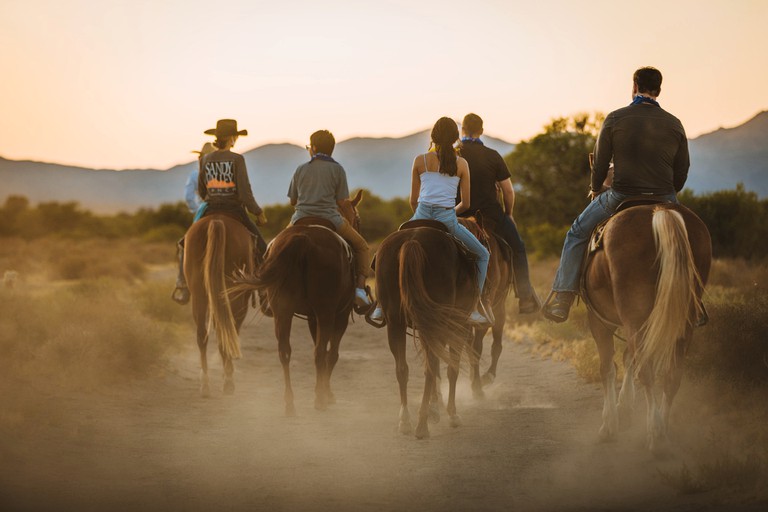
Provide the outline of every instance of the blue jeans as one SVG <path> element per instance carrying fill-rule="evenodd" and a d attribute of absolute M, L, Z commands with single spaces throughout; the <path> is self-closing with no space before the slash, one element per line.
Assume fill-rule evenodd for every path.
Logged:
<path fill-rule="evenodd" d="M 509 216 L 505 214 L 501 217 L 497 230 L 501 237 L 505 240 L 512 250 L 512 267 L 515 279 L 515 287 L 518 297 L 522 299 L 527 299 L 533 295 L 533 289 L 530 282 L 528 263 L 525 245 L 519 233 L 515 224 Z"/>
<path fill-rule="evenodd" d="M 431 219 L 439 221 L 445 225 L 450 233 L 464 243 L 470 251 L 477 256 L 476 264 L 478 273 L 478 285 L 481 295 L 486 278 L 489 261 L 489 252 L 470 231 L 458 222 L 454 209 L 440 206 L 418 203 L 417 209 L 410 220 L 425 219 Z"/>
<path fill-rule="evenodd" d="M 620 203 L 630 197 L 638 197 L 619 193 L 612 189 L 608 189 L 589 204 L 576 219 L 566 235 L 560 261 L 560 265 L 557 271 L 552 290 L 556 292 L 568 291 L 578 293 L 580 288 L 579 280 L 587 244 L 593 230 L 599 223 L 613 215 Z M 677 203 L 676 194 L 649 196 L 655 199 Z"/>

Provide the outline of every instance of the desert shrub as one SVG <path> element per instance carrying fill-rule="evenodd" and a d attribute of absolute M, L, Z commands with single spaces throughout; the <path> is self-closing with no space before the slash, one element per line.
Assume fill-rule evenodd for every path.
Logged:
<path fill-rule="evenodd" d="M 741 387 L 749 387 L 764 386 L 768 384 L 768 302 L 768 296 L 764 295 L 747 301 L 737 301 L 711 302 L 707 303 L 710 320 L 707 326 L 696 330 L 694 341 L 687 358 L 687 365 L 692 376 L 702 377 L 707 376 Z"/>
<path fill-rule="evenodd" d="M 164 242 L 173 243 L 184 237 L 187 229 L 175 224 L 166 224 L 164 225 L 152 228 L 145 232 L 141 237 L 142 240 L 146 242 Z"/>
<path fill-rule="evenodd" d="M 146 270 L 146 265 L 138 252 L 125 244 L 113 245 L 103 240 L 90 240 L 83 243 L 74 243 L 67 241 L 55 245 L 52 252 L 47 252 L 50 268 L 50 276 L 55 279 L 73 280 L 82 279 L 92 279 L 104 277 L 112 277 L 126 280 L 139 279 L 145 276 Z"/>
<path fill-rule="evenodd" d="M 548 223 L 537 224 L 537 225 L 521 227 L 521 236 L 526 244 L 526 251 L 530 254 L 534 254 L 538 257 L 550 257 L 559 256 L 561 253 L 565 236 L 568 230 L 568 226 L 554 226 Z"/>
<path fill-rule="evenodd" d="M 133 291 L 112 280 L 86 281 L 73 287 L 61 288 L 54 294 L 34 295 L 17 291 L 12 292 L 0 290 L 0 307 L 5 312 L 0 318 L 0 343 L 6 352 L 0 362 L 3 375 L 23 380 L 34 380 L 40 386 L 62 386 L 76 388 L 86 388 L 105 383 L 123 382 L 148 376 L 154 372 L 170 349 L 179 343 L 178 330 L 172 324 L 156 321 L 134 306 Z"/>
<path fill-rule="evenodd" d="M 173 288 L 173 281 L 146 281 L 137 285 L 135 292 L 136 304 L 143 315 L 156 320 L 181 324 L 186 323 L 190 323 L 192 318 L 189 307 L 181 307 L 170 299 L 170 292 Z"/>

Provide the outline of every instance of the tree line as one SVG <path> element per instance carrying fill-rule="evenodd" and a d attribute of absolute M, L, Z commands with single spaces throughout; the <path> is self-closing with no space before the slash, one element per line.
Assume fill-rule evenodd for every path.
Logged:
<path fill-rule="evenodd" d="M 516 191 L 515 220 L 531 253 L 541 256 L 559 256 L 565 234 L 572 221 L 586 207 L 590 168 L 588 155 L 593 149 L 603 117 L 599 114 L 581 114 L 568 118 L 556 118 L 542 132 L 531 139 L 518 144 L 505 160 L 511 172 Z M 76 202 L 43 202 L 33 206 L 26 197 L 8 196 L 0 211 L 0 237 L 18 237 L 30 239 L 51 236 L 74 238 L 100 237 L 105 238 L 133 237 L 149 241 L 174 241 L 180 239 L 192 221 L 192 216 L 183 202 L 161 205 L 156 208 L 142 208 L 135 212 L 110 215 L 97 215 L 83 208 Z M 768 199 L 762 199 L 739 184 L 735 189 L 700 194 L 684 189 L 679 195 L 679 200 L 699 215 L 708 227 L 712 236 L 714 256 L 764 259 L 768 253 Z M 359 207 L 362 235 L 372 243 L 383 239 L 412 215 L 407 198 L 383 199 L 368 191 L 364 191 L 364 198 Z M 264 236 L 269 240 L 287 225 L 293 212 L 293 207 L 287 204 L 264 207 L 269 223 L 261 228 Z"/>

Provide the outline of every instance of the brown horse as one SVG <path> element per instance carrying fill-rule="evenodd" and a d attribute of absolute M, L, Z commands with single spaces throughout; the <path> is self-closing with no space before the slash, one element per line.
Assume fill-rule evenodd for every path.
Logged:
<path fill-rule="evenodd" d="M 239 330 L 247 313 L 250 294 L 237 293 L 232 290 L 232 279 L 236 272 L 254 272 L 254 253 L 252 237 L 247 228 L 234 218 L 224 214 L 211 214 L 192 224 L 185 237 L 184 271 L 190 291 L 193 315 L 197 330 L 197 339 L 201 361 L 201 394 L 206 398 L 210 394 L 207 359 L 206 353 L 209 334 L 212 327 L 215 331 L 224 369 L 224 393 L 234 393 L 233 360 L 240 357 Z"/>
<path fill-rule="evenodd" d="M 584 276 L 583 295 L 589 307 L 589 323 L 601 359 L 601 375 L 604 392 L 603 424 L 600 430 L 601 440 L 615 439 L 620 425 L 625 428 L 631 420 L 631 409 L 634 399 L 634 378 L 638 377 L 646 395 L 647 407 L 647 447 L 654 452 L 666 438 L 671 406 L 681 382 L 683 360 L 691 340 L 694 325 L 702 313 L 701 298 L 711 265 L 711 240 L 707 228 L 695 214 L 683 206 L 666 203 L 633 207 L 619 212 L 608 221 L 602 234 L 602 247 L 587 262 Z M 624 358 L 626 374 L 617 400 L 615 387 L 616 369 L 613 361 L 614 351 L 613 333 L 620 325 L 628 336 Z M 659 407 L 653 388 L 657 375 L 663 380 L 663 391 Z"/>
<path fill-rule="evenodd" d="M 415 436 L 420 439 L 430 436 L 427 421 L 430 414 L 430 402 L 436 394 L 436 382 L 440 359 L 448 363 L 449 397 L 447 408 L 453 426 L 461 425 L 455 407 L 455 390 L 460 356 L 469 334 L 466 319 L 476 303 L 478 295 L 475 264 L 450 236 L 441 230 L 430 227 L 417 227 L 398 231 L 388 236 L 380 245 L 376 258 L 376 278 L 377 296 L 384 313 L 390 349 L 395 359 L 396 375 L 400 391 L 401 406 L 399 416 L 399 432 L 406 434 L 412 432 L 407 396 L 409 370 L 406 358 L 406 329 L 410 326 L 414 329 L 425 360 L 425 385 Z"/>
<path fill-rule="evenodd" d="M 266 296 L 274 320 L 279 356 L 283 369 L 285 385 L 284 397 L 286 415 L 295 415 L 294 398 L 290 375 L 291 344 L 290 336 L 294 314 L 306 316 L 313 340 L 316 372 L 315 407 L 322 411 L 335 401 L 330 385 L 330 377 L 339 357 L 339 345 L 347 327 L 354 300 L 354 266 L 350 247 L 334 230 L 320 224 L 324 219 L 318 219 L 316 224 L 291 225 L 280 232 L 269 245 L 264 262 L 255 276 L 243 280 L 243 289 L 255 289 Z M 362 190 L 352 199 L 344 200 L 339 206 L 340 213 L 359 232 L 360 221 L 356 208 L 362 197 Z"/>
<path fill-rule="evenodd" d="M 511 268 L 512 256 L 511 248 L 501 239 L 491 231 L 487 230 L 480 215 L 473 218 L 460 218 L 459 221 L 489 249 L 490 257 L 484 292 L 484 301 L 491 307 L 494 317 L 494 323 L 492 327 L 493 343 L 491 349 L 491 362 L 487 371 L 484 375 L 480 376 L 479 362 L 483 347 L 483 339 L 489 327 L 477 326 L 473 327 L 472 338 L 470 342 L 471 349 L 470 372 L 474 398 L 482 398 L 484 394 L 482 389 L 483 385 L 492 383 L 495 378 L 498 362 L 502 349 L 502 341 L 503 331 L 506 319 L 506 300 L 513 283 Z"/>

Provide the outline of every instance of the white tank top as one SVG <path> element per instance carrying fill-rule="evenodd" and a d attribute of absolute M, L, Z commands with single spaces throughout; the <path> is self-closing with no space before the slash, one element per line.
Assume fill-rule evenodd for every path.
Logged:
<path fill-rule="evenodd" d="M 460 180 L 459 176 L 450 176 L 446 174 L 441 174 L 439 171 L 431 172 L 427 170 L 426 154 L 424 156 L 425 172 L 420 175 L 420 188 L 418 202 L 426 204 L 453 208 L 456 204 L 457 191 Z"/>

